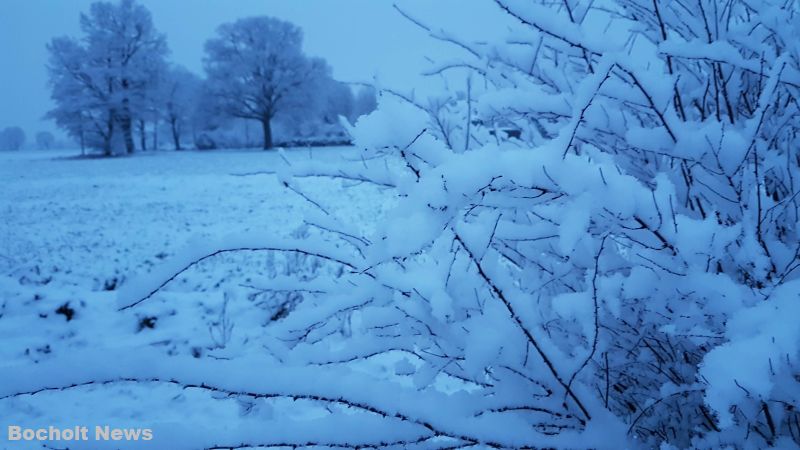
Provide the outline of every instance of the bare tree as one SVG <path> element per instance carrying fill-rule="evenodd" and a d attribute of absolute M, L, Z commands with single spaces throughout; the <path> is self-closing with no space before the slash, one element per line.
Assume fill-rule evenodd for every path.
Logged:
<path fill-rule="evenodd" d="M 301 106 L 296 99 L 326 70 L 322 60 L 307 58 L 302 51 L 302 34 L 300 29 L 290 23 L 268 17 L 253 17 L 220 26 L 217 31 L 217 36 L 206 43 L 206 57 L 204 61 L 211 91 L 228 114 L 235 117 L 260 121 L 263 132 L 263 148 L 268 149 L 273 147 L 272 121 L 277 115 Z"/>
<path fill-rule="evenodd" d="M 183 67 L 177 66 L 166 71 L 162 83 L 161 94 L 163 105 L 163 115 L 169 130 L 175 149 L 180 151 L 184 148 L 181 140 L 190 130 L 195 112 L 200 102 L 197 98 L 202 95 L 201 90 L 201 81 L 198 76 Z"/>

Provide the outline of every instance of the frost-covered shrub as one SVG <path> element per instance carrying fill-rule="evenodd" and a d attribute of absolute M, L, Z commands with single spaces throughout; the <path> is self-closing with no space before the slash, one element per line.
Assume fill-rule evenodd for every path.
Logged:
<path fill-rule="evenodd" d="M 584 383 L 585 394 L 624 421 L 630 435 L 652 446 L 664 441 L 679 447 L 794 445 L 800 442 L 798 423 L 798 327 L 788 324 L 798 308 L 798 153 L 798 5 L 791 2 L 675 2 L 621 1 L 595 8 L 593 2 L 540 3 L 500 0 L 495 3 L 516 21 L 504 38 L 488 44 L 428 29 L 436 38 L 457 43 L 472 56 L 458 64 L 446 61 L 432 72 L 468 66 L 486 82 L 474 103 L 462 101 L 447 117 L 468 127 L 463 117 L 477 117 L 479 124 L 514 124 L 523 142 L 500 143 L 475 131 L 473 150 L 458 156 L 442 156 L 461 151 L 442 131 L 441 110 L 409 101 L 430 117 L 380 146 L 406 146 L 415 130 L 427 127 L 440 139 L 435 145 L 419 139 L 399 152 L 413 176 L 414 192 L 402 204 L 415 206 L 433 230 L 419 250 L 430 255 L 439 239 L 450 247 L 432 259 L 449 262 L 448 280 L 455 267 L 489 292 L 474 297 L 500 299 L 513 319 L 515 308 L 532 337 L 527 345 L 538 351 L 556 383 L 585 419 L 592 413 L 570 393 L 573 383 Z M 384 108 L 384 124 L 410 122 Z M 445 285 L 450 298 L 469 297 Z"/>
<path fill-rule="evenodd" d="M 797 180 L 798 85 L 797 5 L 778 2 L 683 3 L 622 1 L 595 8 L 593 2 L 540 3 L 496 1 L 512 20 L 507 35 L 489 44 L 437 31 L 415 19 L 436 38 L 455 43 L 471 55 L 457 64 L 447 60 L 431 72 L 468 68 L 482 81 L 441 100 L 421 101 L 396 92 L 385 93 L 378 112 L 362 120 L 355 132 L 357 146 L 373 149 L 396 164 L 346 175 L 398 187 L 399 208 L 363 250 L 366 268 L 359 271 L 372 277 L 395 298 L 384 307 L 370 300 L 359 311 L 371 346 L 391 328 L 382 350 L 402 348 L 419 356 L 417 365 L 402 368 L 422 389 L 444 374 L 472 384 L 493 415 L 514 415 L 533 429 L 525 445 L 548 445 L 536 438 L 578 429 L 590 433 L 597 418 L 612 413 L 624 436 L 652 447 L 664 442 L 679 447 L 797 445 L 799 328 L 789 324 L 798 307 Z M 506 387 L 523 399 L 506 405 L 494 395 Z M 511 125 L 521 132 L 518 139 L 502 140 L 496 130 Z"/>

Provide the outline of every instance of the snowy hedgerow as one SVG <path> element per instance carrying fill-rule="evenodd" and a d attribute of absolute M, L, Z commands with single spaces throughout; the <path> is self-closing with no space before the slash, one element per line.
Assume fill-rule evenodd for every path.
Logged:
<path fill-rule="evenodd" d="M 373 234 L 317 205 L 321 214 L 306 221 L 323 232 L 318 237 L 221 241 L 207 253 L 260 249 L 312 256 L 342 266 L 342 276 L 297 283 L 297 288 L 316 292 L 264 332 L 276 337 L 263 349 L 274 365 L 269 377 L 247 378 L 246 362 L 192 362 L 235 372 L 229 380 L 214 371 L 192 374 L 187 363 L 126 371 L 125 363 L 101 373 L 69 373 L 62 385 L 121 381 L 160 382 L 253 400 L 291 398 L 326 407 L 320 422 L 285 425 L 277 435 L 221 436 L 239 445 L 412 448 L 737 448 L 790 447 L 800 445 L 798 365 L 800 334 L 798 327 L 800 247 L 798 243 L 798 90 L 800 83 L 797 5 L 791 2 L 563 1 L 496 0 L 501 36 L 492 41 L 448 34 L 407 15 L 433 35 L 466 51 L 463 61 L 443 61 L 430 73 L 469 70 L 466 92 L 446 92 L 426 102 L 388 89 L 382 93 L 377 111 L 360 119 L 352 133 L 364 159 L 340 166 L 293 163 L 278 178 L 297 192 L 296 178 L 331 177 L 393 188 L 397 205 Z M 120 305 L 133 308 L 204 254 L 160 273 L 153 283 L 124 291 Z M 33 392 L 50 384 L 27 380 L 8 392 Z M 345 422 L 356 417 L 370 424 L 348 432 Z"/>

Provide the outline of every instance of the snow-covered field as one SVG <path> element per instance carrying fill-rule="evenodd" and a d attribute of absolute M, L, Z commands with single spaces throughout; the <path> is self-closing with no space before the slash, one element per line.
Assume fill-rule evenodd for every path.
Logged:
<path fill-rule="evenodd" d="M 220 255 L 195 266 L 140 308 L 119 312 L 115 295 L 131 278 L 144 276 L 162 261 L 208 239 L 240 232 L 300 236 L 315 231 L 303 226 L 303 217 L 317 207 L 280 183 L 275 175 L 251 172 L 269 172 L 284 162 L 278 152 L 246 151 L 167 152 L 108 159 L 76 159 L 73 152 L 0 152 L 0 360 L 6 367 L 94 353 L 101 362 L 106 350 L 121 349 L 198 358 L 232 358 L 232 353 L 264 351 L 255 343 L 260 333 L 280 311 L 280 302 L 297 300 L 282 294 L 268 294 L 251 286 L 293 270 L 307 273 L 309 277 L 326 268 L 307 258 L 289 258 L 263 251 Z M 152 422 L 213 423 L 227 414 L 236 416 L 252 407 L 234 401 L 180 409 L 190 396 L 208 396 L 167 387 L 136 387 L 122 385 L 103 389 L 94 387 L 0 400 L 1 425 L 62 425 L 119 423 L 123 426 L 142 426 L 143 417 Z M 368 229 L 384 208 L 382 192 L 373 187 L 320 178 L 308 178 L 295 183 L 308 198 Z M 286 151 L 288 161 L 312 159 L 334 163 L 357 156 L 350 147 Z"/>

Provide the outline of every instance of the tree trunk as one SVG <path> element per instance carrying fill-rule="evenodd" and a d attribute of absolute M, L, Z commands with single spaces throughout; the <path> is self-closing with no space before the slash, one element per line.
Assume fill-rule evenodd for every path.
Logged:
<path fill-rule="evenodd" d="M 152 148 L 154 151 L 158 150 L 159 143 L 158 140 L 158 117 L 155 117 L 153 121 L 153 131 Z"/>
<path fill-rule="evenodd" d="M 85 139 L 84 134 L 83 125 L 81 124 L 79 135 L 81 151 L 81 156 L 85 156 Z"/>
<path fill-rule="evenodd" d="M 103 136 L 103 150 L 105 156 L 112 156 L 113 149 L 112 148 L 114 132 L 114 126 L 116 118 L 116 113 L 113 109 L 109 113 L 106 125 L 106 132 Z"/>
<path fill-rule="evenodd" d="M 103 150 L 104 156 L 112 156 L 111 139 L 110 137 L 106 137 L 103 141 Z"/>
<path fill-rule="evenodd" d="M 133 138 L 132 121 L 127 112 L 119 119 L 119 123 L 122 130 L 125 147 L 128 154 L 134 153 L 135 149 Z"/>
<path fill-rule="evenodd" d="M 262 119 L 263 136 L 264 134 L 263 143 L 263 150 L 273 149 L 272 135 L 271 124 L 271 119 L 266 117 Z"/>
<path fill-rule="evenodd" d="M 140 148 L 143 152 L 147 150 L 146 135 L 146 125 L 145 120 L 141 119 L 140 118 L 138 125 L 139 125 L 140 141 Z"/>
<path fill-rule="evenodd" d="M 177 119 L 171 117 L 170 122 L 171 130 L 174 143 L 175 149 L 179 151 L 182 150 L 180 142 L 180 135 L 177 124 Z"/>
<path fill-rule="evenodd" d="M 126 94 L 126 96 L 122 101 L 122 113 L 120 116 L 120 125 L 122 129 L 126 150 L 128 154 L 134 153 L 135 149 L 133 137 L 133 122 L 130 105 L 130 101 Z M 129 85 L 128 79 L 122 79 L 122 89 L 127 92 Z"/>
<path fill-rule="evenodd" d="M 112 156 L 113 154 L 112 144 L 113 140 L 113 128 L 111 128 L 107 134 L 103 136 L 103 152 L 105 156 Z"/>

